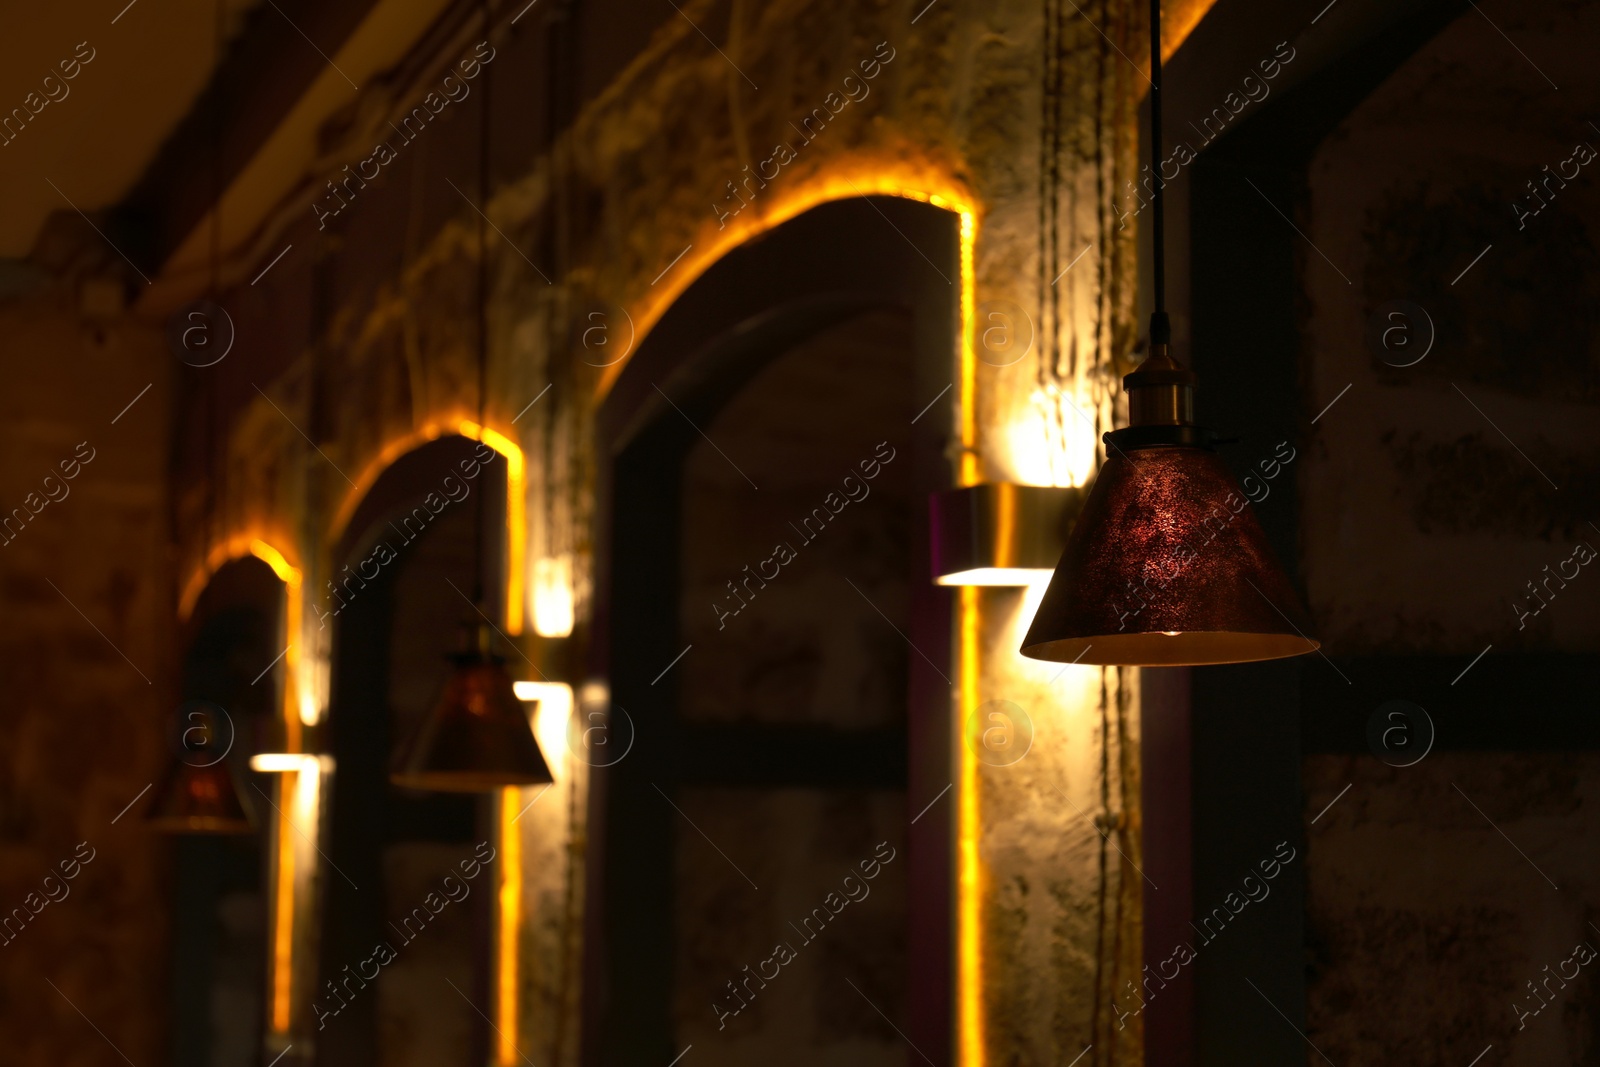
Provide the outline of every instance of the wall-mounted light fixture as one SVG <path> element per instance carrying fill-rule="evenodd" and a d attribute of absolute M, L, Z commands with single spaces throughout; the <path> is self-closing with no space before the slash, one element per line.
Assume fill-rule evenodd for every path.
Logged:
<path fill-rule="evenodd" d="M 250 769 L 265 773 L 297 773 L 311 771 L 331 772 L 335 765 L 333 756 L 305 753 L 289 753 L 273 752 L 256 754 L 250 758 Z"/>
<path fill-rule="evenodd" d="M 931 561 L 934 581 L 939 585 L 1021 587 L 1050 579 L 1084 496 L 1082 488 L 1031 486 L 1003 483 L 983 483 L 936 493 L 930 498 Z"/>
<path fill-rule="evenodd" d="M 574 706 L 574 693 L 571 686 L 561 682 L 549 681 L 515 681 L 512 690 L 519 701 L 536 705 L 531 712 L 534 733 L 553 777 L 559 780 L 564 777 L 569 726 Z"/>

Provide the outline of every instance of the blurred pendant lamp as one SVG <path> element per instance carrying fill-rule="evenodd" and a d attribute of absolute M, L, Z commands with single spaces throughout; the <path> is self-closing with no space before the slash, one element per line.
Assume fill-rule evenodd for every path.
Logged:
<path fill-rule="evenodd" d="M 222 745 L 219 733 L 220 720 L 230 721 L 222 709 L 203 701 L 192 701 L 179 711 L 183 723 L 174 757 L 157 788 L 145 822 L 158 831 L 177 834 L 250 834 L 256 829 L 244 804 L 228 756 L 233 740 L 231 736 Z"/>
<path fill-rule="evenodd" d="M 1257 661 L 1305 654 L 1319 647 L 1298 596 L 1272 554 L 1264 532 L 1232 474 L 1213 449 L 1214 437 L 1193 423 L 1194 374 L 1170 355 L 1171 327 L 1165 310 L 1161 143 L 1161 91 L 1160 0 L 1151 0 L 1150 152 L 1155 178 L 1153 196 L 1154 304 L 1149 358 L 1125 378 L 1130 426 L 1104 434 L 1108 452 L 1024 640 L 1021 654 L 1035 659 L 1102 665 L 1173 666 Z"/>
<path fill-rule="evenodd" d="M 454 667 L 442 694 L 405 751 L 390 781 L 403 788 L 450 792 L 486 792 L 505 787 L 519 787 L 552 783 L 553 779 L 533 733 L 524 704 L 517 699 L 503 659 L 492 652 L 492 630 L 487 624 L 464 625 L 464 650 L 451 657 Z"/>
<path fill-rule="evenodd" d="M 156 788 L 144 821 L 159 832 L 176 834 L 250 834 L 256 830 L 228 756 L 235 739 L 232 721 L 224 709 L 205 700 L 189 701 L 179 709 L 180 732 L 168 766 Z M 220 294 L 220 129 L 214 132 L 212 159 L 212 216 L 208 298 L 213 307 Z M 207 455 L 217 453 L 221 404 L 214 383 L 208 391 Z M 207 477 L 207 513 L 214 516 L 218 512 L 216 484 L 221 474 L 213 467 Z M 221 54 L 222 32 L 221 10 L 218 4 L 216 26 L 219 60 Z M 206 353 L 206 362 L 189 364 L 200 368 L 214 364 Z M 222 743 L 220 727 L 227 725 L 226 743 Z M 215 343 L 206 332 L 207 344 Z"/>
<path fill-rule="evenodd" d="M 505 787 L 519 787 L 552 783 L 553 778 L 537 743 L 524 705 L 516 696 L 502 657 L 493 653 L 493 629 L 485 622 L 464 622 L 462 649 L 450 658 L 455 666 L 439 699 L 407 746 L 390 780 L 403 788 L 450 792 L 486 792 Z M 487 346 L 487 238 L 484 211 L 488 205 L 489 145 L 489 74 L 485 71 L 479 151 L 478 298 L 479 426 L 485 426 L 488 357 Z M 484 493 L 479 494 L 476 512 L 474 600 L 482 616 L 484 604 Z"/>

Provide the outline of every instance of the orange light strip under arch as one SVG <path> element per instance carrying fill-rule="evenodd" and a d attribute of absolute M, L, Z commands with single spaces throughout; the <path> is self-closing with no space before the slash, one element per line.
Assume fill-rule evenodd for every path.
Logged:
<path fill-rule="evenodd" d="M 960 377 L 959 404 L 959 430 L 962 449 L 958 479 L 961 486 L 970 486 L 978 483 L 981 477 L 978 461 L 978 424 L 976 406 L 977 380 L 977 360 L 975 351 L 976 283 L 975 277 L 976 215 L 964 209 L 960 214 L 960 327 L 958 372 Z"/>
<path fill-rule="evenodd" d="M 464 417 L 433 419 L 409 433 L 390 440 L 361 471 L 339 505 L 329 529 L 329 543 L 336 543 L 343 535 L 361 502 L 384 472 L 405 454 L 442 437 L 454 434 L 483 442 L 507 460 L 506 522 L 508 550 L 507 555 L 505 628 L 509 634 L 519 634 L 524 626 L 526 589 L 526 459 L 523 450 L 506 434 Z"/>
<path fill-rule="evenodd" d="M 762 212 L 743 213 L 718 231 L 707 227 L 661 283 L 653 286 L 631 315 L 635 328 L 634 349 L 676 299 L 716 262 L 741 245 L 811 209 L 830 202 L 872 196 L 890 196 L 919 201 L 956 213 L 959 218 L 959 277 L 958 427 L 963 450 L 957 477 L 961 485 L 975 484 L 980 476 L 977 453 L 975 321 L 975 249 L 979 211 L 976 200 L 964 186 L 941 168 L 898 161 L 840 160 L 798 186 L 794 191 L 774 198 Z M 628 362 L 625 358 L 605 368 L 596 390 L 597 398 L 606 396 Z"/>
<path fill-rule="evenodd" d="M 519 953 L 521 939 L 523 882 L 522 861 L 522 840 L 517 826 L 522 790 L 517 788 L 501 789 L 498 818 L 500 846 L 498 861 L 499 872 L 495 1006 L 497 1040 L 495 1060 L 497 1067 L 516 1067 L 522 1057 L 516 1043 L 520 1024 Z"/>
<path fill-rule="evenodd" d="M 979 844 L 980 832 L 980 776 L 966 725 L 978 706 L 981 646 L 980 623 L 981 588 L 963 585 L 959 590 L 958 641 L 959 650 L 957 720 L 954 742 L 959 769 L 957 844 L 957 1022 L 959 1063 L 964 1067 L 982 1067 L 985 1061 L 981 927 L 982 873 Z"/>

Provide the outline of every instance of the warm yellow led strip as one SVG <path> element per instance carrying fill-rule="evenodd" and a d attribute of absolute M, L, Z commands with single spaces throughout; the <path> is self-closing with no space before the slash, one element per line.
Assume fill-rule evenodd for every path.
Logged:
<path fill-rule="evenodd" d="M 516 823 L 522 791 L 516 787 L 501 790 L 498 822 L 500 844 L 498 901 L 499 905 L 495 1012 L 497 1037 L 495 1061 L 498 1067 L 515 1067 L 520 1057 L 516 1044 L 520 1019 L 519 1002 L 519 953 L 523 886 L 521 836 Z"/>
<path fill-rule="evenodd" d="M 390 440 L 360 472 L 336 510 L 328 535 L 330 545 L 338 542 L 362 501 L 381 475 L 401 457 L 423 445 L 445 436 L 454 434 L 485 443 L 507 460 L 506 528 L 508 545 L 505 624 L 508 633 L 520 633 L 523 627 L 526 580 L 526 462 L 524 452 L 509 436 L 463 416 L 432 419 L 418 429 Z"/>
<path fill-rule="evenodd" d="M 967 722 L 978 706 L 981 639 L 980 587 L 964 586 L 959 589 L 959 699 L 954 747 L 959 767 L 957 850 L 957 1017 L 959 1063 L 964 1067 L 980 1067 L 985 1061 L 981 935 L 982 872 L 979 853 L 980 809 L 978 764 L 965 733 Z"/>

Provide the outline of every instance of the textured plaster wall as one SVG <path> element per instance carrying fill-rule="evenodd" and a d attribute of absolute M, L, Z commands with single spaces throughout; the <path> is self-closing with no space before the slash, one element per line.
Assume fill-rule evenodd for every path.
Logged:
<path fill-rule="evenodd" d="M 1594 795 L 1598 759 L 1592 754 L 1443 753 L 1411 768 L 1389 768 L 1366 756 L 1318 756 L 1307 762 L 1308 819 L 1348 784 L 1351 791 L 1308 833 L 1308 1036 L 1337 1064 L 1381 1057 L 1428 1066 L 1468 1063 L 1492 1044 L 1490 1056 L 1504 1062 L 1546 1065 L 1591 1064 L 1600 1056 L 1600 1020 L 1596 1014 L 1596 961 L 1573 952 L 1581 944 L 1600 952 L 1600 914 L 1594 906 L 1600 867 L 1589 843 L 1600 830 L 1600 799 Z"/>
<path fill-rule="evenodd" d="M 173 377 L 160 333 L 121 314 L 115 271 L 97 259 L 92 231 L 80 226 L 48 233 L 42 253 L 55 275 L 12 276 L 0 307 L 6 375 L 0 394 L 0 503 L 12 524 L 0 553 L 0 585 L 6 607 L 0 642 L 6 696 L 0 728 L 0 899 L 7 929 L 0 951 L 0 1025 L 11 1061 L 84 1065 L 121 1063 L 113 1043 L 136 1062 L 156 1063 L 165 1035 L 170 846 L 141 823 L 144 804 L 116 819 L 162 769 L 175 695 L 174 585 L 168 546 L 166 474 Z M 64 482 L 60 463 L 93 454 Z M 72 868 L 77 877 L 61 883 L 61 863 L 93 856 Z M 38 513 L 19 528 L 13 508 Z M 130 410 L 120 413 L 148 385 L 153 386 Z"/>
<path fill-rule="evenodd" d="M 1587 567 L 1541 611 L 1526 587 L 1585 543 L 1600 550 L 1593 505 L 1600 479 L 1600 396 L 1595 383 L 1600 265 L 1592 223 L 1600 209 L 1600 172 L 1591 163 L 1530 218 L 1528 184 L 1570 157 L 1579 143 L 1600 148 L 1582 105 L 1600 86 L 1578 43 L 1600 30 L 1593 8 L 1551 2 L 1502 26 L 1561 88 L 1554 91 L 1533 65 L 1475 18 L 1460 18 L 1394 75 L 1331 136 L 1311 165 L 1310 237 L 1350 282 L 1310 251 L 1304 259 L 1308 302 L 1305 336 L 1311 352 L 1308 411 L 1316 412 L 1349 383 L 1352 389 L 1319 422 L 1306 464 L 1305 571 L 1311 605 L 1329 641 L 1342 652 L 1425 652 L 1473 655 L 1491 642 L 1499 649 L 1592 651 L 1600 640 L 1600 616 Z M 1397 299 L 1422 307 L 1435 337 L 1426 359 L 1404 368 L 1426 345 L 1427 325 L 1386 318 Z M 1386 363 L 1365 337 L 1376 320 L 1391 332 Z"/>
<path fill-rule="evenodd" d="M 1595 9 L 1574 2 L 1495 10 L 1496 23 L 1515 47 L 1469 10 L 1394 74 L 1333 134 L 1312 162 L 1306 233 L 1350 283 L 1309 250 L 1304 258 L 1309 412 L 1351 388 L 1315 425 L 1303 486 L 1304 575 L 1330 655 L 1425 653 L 1464 669 L 1474 656 L 1538 652 L 1593 653 L 1600 642 L 1600 610 L 1592 567 L 1574 563 L 1546 589 L 1543 581 L 1582 544 L 1600 548 L 1593 503 L 1600 470 L 1595 302 L 1600 281 L 1593 228 L 1600 206 L 1595 163 L 1545 191 L 1535 215 L 1527 184 L 1600 139 L 1584 106 L 1600 87 L 1587 45 L 1600 30 Z M 1308 1037 L 1336 1064 L 1383 1057 L 1422 1064 L 1484 1063 L 1591 1064 L 1599 1053 L 1592 963 L 1545 987 L 1551 972 L 1572 973 L 1574 946 L 1600 947 L 1594 908 L 1594 758 L 1587 753 L 1435 752 L 1414 768 L 1390 768 L 1370 756 L 1313 755 L 1303 768 L 1308 821 L 1348 786 L 1349 792 L 1307 831 Z M 1510 703 L 1502 714 L 1506 750 L 1522 749 L 1518 723 L 1530 711 Z M 1420 315 L 1388 319 L 1397 299 L 1423 308 L 1435 339 L 1423 360 L 1429 330 Z M 1452 708 L 1430 707 L 1444 737 Z M 1368 330 L 1400 329 L 1374 348 Z M 1475 680 L 1467 671 L 1455 689 L 1466 696 Z"/>
<path fill-rule="evenodd" d="M 906 727 L 910 675 L 929 669 L 900 636 L 908 629 L 909 532 L 914 524 L 909 425 L 917 410 L 911 391 L 912 324 L 903 312 L 875 312 L 824 331 L 771 362 L 710 424 L 685 461 L 680 632 L 695 648 L 679 667 L 678 713 L 685 724 L 823 728 L 841 734 Z M 705 1051 L 708 1064 L 847 1062 L 860 1065 L 905 1063 L 906 1047 L 873 1004 L 904 1028 L 910 978 L 907 957 L 908 803 L 904 787 L 879 788 L 687 787 L 680 792 L 686 815 L 729 857 L 727 862 L 696 833 L 684 833 L 677 842 L 675 1043 Z M 743 609 L 724 584 L 775 555 L 775 540 L 796 553 L 766 585 L 751 583 Z M 808 541 L 796 530 L 850 472 L 854 498 L 826 525 L 812 519 Z M 779 967 L 767 987 L 755 986 L 746 1007 L 726 986 L 745 980 L 745 965 L 758 974 Z M 863 481 L 857 463 L 875 455 L 891 458 Z M 863 882 L 858 864 L 871 862 L 875 878 Z"/>

